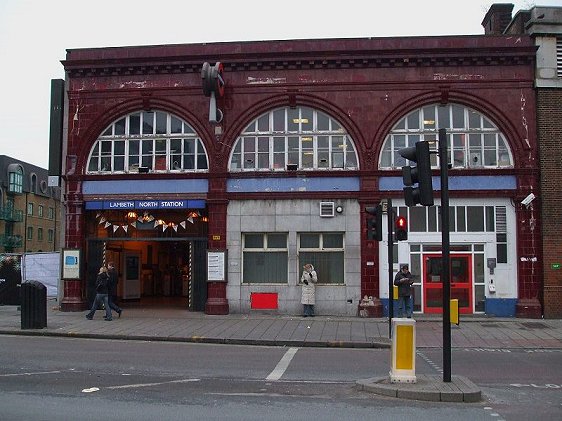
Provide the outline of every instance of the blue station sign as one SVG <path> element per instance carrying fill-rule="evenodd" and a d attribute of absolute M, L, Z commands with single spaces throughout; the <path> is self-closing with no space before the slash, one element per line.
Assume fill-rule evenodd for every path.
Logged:
<path fill-rule="evenodd" d="M 143 210 L 166 209 L 203 209 L 207 206 L 205 200 L 170 199 L 172 200 L 119 200 L 97 201 L 87 201 L 85 205 L 87 210 Z"/>

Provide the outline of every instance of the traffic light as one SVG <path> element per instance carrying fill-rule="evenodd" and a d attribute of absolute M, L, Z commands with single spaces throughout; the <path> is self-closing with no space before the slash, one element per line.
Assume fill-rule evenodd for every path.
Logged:
<path fill-rule="evenodd" d="M 429 144 L 427 141 L 420 141 L 415 144 L 415 147 L 410 147 L 399 150 L 399 154 L 410 161 L 418 164 L 414 167 L 406 166 L 402 167 L 403 183 L 408 187 L 403 187 L 406 206 L 410 207 L 419 204 L 426 206 L 434 206 L 432 179 Z M 415 183 L 419 183 L 417 187 L 412 187 Z"/>
<path fill-rule="evenodd" d="M 369 240 L 382 241 L 382 206 L 380 205 L 370 207 L 365 207 L 365 211 L 368 215 L 367 222 L 367 239 Z"/>
<path fill-rule="evenodd" d="M 396 220 L 395 221 L 395 240 L 398 241 L 403 241 L 408 239 L 407 222 L 406 218 L 402 216 L 398 216 Z"/>

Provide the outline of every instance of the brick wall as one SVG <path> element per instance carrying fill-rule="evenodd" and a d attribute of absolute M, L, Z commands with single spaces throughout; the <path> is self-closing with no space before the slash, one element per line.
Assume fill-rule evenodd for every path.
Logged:
<path fill-rule="evenodd" d="M 562 264 L 562 237 L 559 232 L 562 227 L 562 193 L 560 183 L 562 179 L 562 89 L 539 89 L 537 93 L 537 114 L 540 151 L 543 243 L 544 275 L 544 317 L 549 318 L 562 318 L 562 268 L 558 269 L 552 268 L 556 263 Z"/>

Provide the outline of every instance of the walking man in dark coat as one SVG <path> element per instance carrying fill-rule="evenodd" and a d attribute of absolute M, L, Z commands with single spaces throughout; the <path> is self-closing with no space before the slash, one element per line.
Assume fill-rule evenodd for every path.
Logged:
<path fill-rule="evenodd" d="M 121 317 L 122 309 L 115 304 L 115 300 L 117 289 L 118 278 L 118 274 L 113 262 L 108 262 L 109 289 L 108 300 L 110 309 L 116 311 L 119 318 Z"/>

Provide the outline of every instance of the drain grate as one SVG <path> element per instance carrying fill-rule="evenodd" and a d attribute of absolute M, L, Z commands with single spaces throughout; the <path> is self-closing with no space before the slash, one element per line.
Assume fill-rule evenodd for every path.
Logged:
<path fill-rule="evenodd" d="M 545 324 L 540 322 L 521 322 L 520 325 L 522 325 L 524 327 L 531 329 L 547 329 L 550 327 Z"/>

